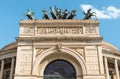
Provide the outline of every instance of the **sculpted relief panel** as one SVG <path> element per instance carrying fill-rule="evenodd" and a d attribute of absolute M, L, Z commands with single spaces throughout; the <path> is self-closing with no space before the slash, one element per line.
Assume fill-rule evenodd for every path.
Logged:
<path fill-rule="evenodd" d="M 38 27 L 28 26 L 30 27 L 23 26 L 25 27 L 21 27 L 21 31 L 20 34 L 23 35 L 35 35 L 33 34 L 40 35 L 72 35 L 70 34 L 75 35 L 83 35 L 84 33 L 87 34 L 98 34 L 97 31 L 97 27 L 91 26 L 93 27 L 89 26 L 86 26 L 84 30 L 83 27 Z"/>
<path fill-rule="evenodd" d="M 21 27 L 21 34 L 34 34 L 34 30 L 35 32 L 34 27 L 30 26 L 32 27 Z"/>
<path fill-rule="evenodd" d="M 24 33 L 34 33 L 34 28 L 32 27 L 28 27 L 30 28 L 25 28 L 23 32 Z"/>
<path fill-rule="evenodd" d="M 88 34 L 97 34 L 97 28 L 95 27 L 87 26 L 89 27 L 85 27 L 85 33 Z"/>
<path fill-rule="evenodd" d="M 69 27 L 70 28 L 64 27 L 58 27 L 60 28 L 56 27 L 52 28 L 54 27 L 50 28 L 52 27 L 41 28 L 43 27 L 39 27 L 37 28 L 37 32 L 38 36 L 40 34 L 44 35 L 43 34 L 55 35 L 60 34 L 82 34 L 83 32 L 83 31 L 82 27 L 71 27 L 73 28 Z"/>

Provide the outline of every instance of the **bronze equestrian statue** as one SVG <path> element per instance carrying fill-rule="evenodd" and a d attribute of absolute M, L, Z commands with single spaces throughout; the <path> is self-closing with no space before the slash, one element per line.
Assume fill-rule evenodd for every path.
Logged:
<path fill-rule="evenodd" d="M 72 10 L 70 13 L 66 8 L 62 13 L 62 9 L 58 9 L 55 5 L 55 8 L 51 7 L 49 7 L 50 9 L 50 13 L 49 14 L 51 14 L 52 18 L 50 17 L 49 16 L 47 12 L 46 10 L 42 10 L 43 14 L 43 19 L 73 19 L 76 15 L 76 10 Z M 84 20 L 89 19 L 91 19 L 92 15 L 93 17 L 94 15 L 97 20 L 96 14 L 95 16 L 96 12 L 91 12 L 91 9 L 88 9 L 87 12 L 83 11 L 83 14 L 86 16 L 82 19 Z M 26 13 L 27 14 L 23 14 L 29 18 L 27 19 L 34 20 L 34 12 L 32 12 L 29 8 Z"/>
<path fill-rule="evenodd" d="M 75 15 L 76 17 L 76 10 L 72 10 L 69 17 L 66 19 L 73 19 L 74 17 Z"/>
<path fill-rule="evenodd" d="M 33 12 L 29 9 L 28 9 L 26 14 L 25 15 L 29 18 L 27 19 L 33 20 L 34 18 L 34 12 Z"/>
<path fill-rule="evenodd" d="M 91 9 L 88 9 L 86 14 L 84 10 L 83 13 L 85 16 L 83 20 L 90 19 L 91 19 L 92 16 L 96 16 L 95 17 L 97 16 L 93 14 L 96 14 L 96 12 L 91 12 L 90 13 Z"/>

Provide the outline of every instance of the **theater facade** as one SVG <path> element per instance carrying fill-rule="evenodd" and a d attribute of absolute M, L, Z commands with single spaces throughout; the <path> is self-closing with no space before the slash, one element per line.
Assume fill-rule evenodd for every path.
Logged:
<path fill-rule="evenodd" d="M 119 74 L 120 68 L 120 52 L 117 48 L 112 45 L 108 43 L 103 41 L 103 37 L 100 36 L 99 31 L 99 21 L 97 20 L 85 20 L 65 19 L 52 19 L 50 20 L 21 20 L 19 24 L 20 28 L 19 35 L 16 39 L 16 42 L 7 45 L 0 50 L 0 79 L 120 79 L 119 77 L 120 73 Z"/>

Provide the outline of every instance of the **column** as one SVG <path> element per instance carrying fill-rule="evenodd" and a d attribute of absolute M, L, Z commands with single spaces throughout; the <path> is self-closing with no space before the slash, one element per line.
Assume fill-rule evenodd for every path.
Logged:
<path fill-rule="evenodd" d="M 106 76 L 107 79 L 111 79 L 109 77 L 109 73 L 108 66 L 107 57 L 104 57 L 105 64 L 105 68 Z"/>
<path fill-rule="evenodd" d="M 10 79 L 13 79 L 13 75 L 15 62 L 15 58 L 13 56 L 11 64 L 10 76 Z"/>
<path fill-rule="evenodd" d="M 117 79 L 120 79 L 119 77 L 119 73 L 118 66 L 117 59 L 114 60 L 115 67 L 115 71 Z"/>
<path fill-rule="evenodd" d="M 1 63 L 1 69 L 0 73 L 1 71 L 0 75 L 0 79 L 4 78 L 3 77 L 4 67 L 4 58 Z"/>

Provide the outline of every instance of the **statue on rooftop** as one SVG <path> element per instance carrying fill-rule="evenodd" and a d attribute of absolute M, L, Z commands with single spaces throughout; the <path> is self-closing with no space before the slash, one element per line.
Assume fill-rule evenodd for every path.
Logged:
<path fill-rule="evenodd" d="M 33 20 L 34 18 L 34 12 L 33 12 L 29 9 L 27 9 L 27 13 L 25 15 L 29 18 L 27 19 Z"/>
<path fill-rule="evenodd" d="M 50 19 L 48 15 L 46 10 L 42 10 L 43 14 L 43 19 Z"/>
<path fill-rule="evenodd" d="M 62 9 L 58 9 L 55 5 L 55 7 L 50 7 L 50 13 L 52 17 L 52 19 L 73 19 L 74 17 L 75 15 L 76 17 L 76 10 L 72 10 L 71 13 L 67 11 L 69 10 L 65 9 L 63 12 Z M 48 15 L 46 10 L 42 10 L 43 14 L 43 19 L 50 19 L 50 17 Z M 69 17 L 68 15 L 69 13 Z"/>
<path fill-rule="evenodd" d="M 63 17 L 61 18 L 65 19 L 66 19 L 66 18 L 69 13 L 67 9 L 65 9 L 65 11 L 63 13 Z"/>
<path fill-rule="evenodd" d="M 50 7 L 51 12 L 49 13 L 52 15 L 53 19 L 57 19 L 56 14 L 55 16 L 54 8 L 52 7 Z"/>
<path fill-rule="evenodd" d="M 56 5 L 55 7 L 56 15 L 57 19 L 62 19 L 63 15 L 62 9 L 60 9 L 56 8 Z"/>
<path fill-rule="evenodd" d="M 66 8 L 63 12 L 62 9 L 58 9 L 55 5 L 55 7 L 49 7 L 50 9 L 50 13 L 49 12 L 48 14 L 46 10 L 42 10 L 43 14 L 43 19 L 73 19 L 76 15 L 76 10 L 72 10 L 70 13 Z M 86 11 L 88 12 L 83 11 L 84 16 L 85 15 L 83 19 L 83 20 L 90 19 L 93 17 L 91 16 L 95 16 L 96 20 L 97 19 L 96 14 L 96 12 L 91 12 L 91 8 Z M 23 14 L 28 17 L 29 20 L 34 20 L 34 14 L 36 14 L 29 9 L 28 8 L 26 14 Z M 51 16 L 49 18 L 49 13 Z"/>
<path fill-rule="evenodd" d="M 58 8 L 57 9 L 55 5 L 56 16 L 57 20 L 59 18 L 60 10 Z"/>
<path fill-rule="evenodd" d="M 90 19 L 91 19 L 92 16 L 96 16 L 95 17 L 97 16 L 93 14 L 96 14 L 96 12 L 91 12 L 91 9 L 88 9 L 86 14 L 84 10 L 83 13 L 85 16 L 83 20 Z"/>
<path fill-rule="evenodd" d="M 73 19 L 74 17 L 75 15 L 76 17 L 76 10 L 72 10 L 69 17 L 66 19 Z"/>
<path fill-rule="evenodd" d="M 60 9 L 59 14 L 59 19 L 62 19 L 63 16 L 62 9 Z"/>

